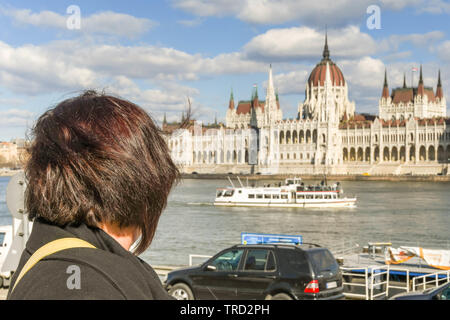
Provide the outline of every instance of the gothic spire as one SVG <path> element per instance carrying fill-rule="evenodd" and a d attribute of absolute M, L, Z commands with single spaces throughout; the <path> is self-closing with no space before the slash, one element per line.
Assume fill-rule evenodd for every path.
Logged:
<path fill-rule="evenodd" d="M 443 91 L 441 81 L 440 69 L 439 71 L 438 74 L 438 81 L 436 93 L 436 98 L 442 99 L 444 95 L 443 96 Z"/>
<path fill-rule="evenodd" d="M 382 98 L 388 98 L 389 96 L 389 91 L 387 79 L 387 69 L 385 69 L 384 83 L 383 88 L 382 94 Z"/>
<path fill-rule="evenodd" d="M 404 72 L 404 77 L 403 81 L 404 79 L 403 84 L 403 88 L 407 88 L 406 81 L 406 75 Z"/>
<path fill-rule="evenodd" d="M 419 83 L 417 93 L 419 96 L 423 96 L 425 95 L 424 86 L 422 70 L 422 65 L 420 66 L 420 70 Z"/>
<path fill-rule="evenodd" d="M 422 65 L 420 65 L 420 72 L 419 81 L 419 85 L 422 84 L 423 84 L 423 80 L 422 69 Z"/>
<path fill-rule="evenodd" d="M 229 103 L 229 109 L 234 109 L 234 100 L 233 91 L 231 88 L 231 91 Z"/>
<path fill-rule="evenodd" d="M 323 53 L 323 57 L 325 60 L 329 60 L 330 53 L 329 51 L 327 37 L 327 30 L 326 28 L 325 39 L 325 43 Z"/>

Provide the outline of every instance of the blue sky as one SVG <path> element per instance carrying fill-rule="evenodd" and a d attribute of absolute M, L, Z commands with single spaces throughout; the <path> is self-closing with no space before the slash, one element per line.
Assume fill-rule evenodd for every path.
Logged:
<path fill-rule="evenodd" d="M 195 117 L 207 123 L 213 121 L 216 114 L 219 121 L 223 121 L 232 87 L 236 101 L 250 99 L 253 84 L 257 84 L 260 99 L 264 99 L 268 68 L 272 64 L 275 84 L 280 94 L 281 107 L 285 118 L 295 118 L 298 104 L 303 101 L 305 86 L 309 74 L 321 57 L 326 25 L 328 30 L 331 57 L 342 70 L 349 86 L 349 99 L 356 102 L 356 111 L 376 114 L 386 67 L 390 88 L 401 86 L 404 72 L 410 85 L 412 67 L 423 64 L 425 86 L 436 87 L 438 70 L 440 69 L 446 97 L 450 83 L 450 2 L 441 0 L 342 0 L 324 1 L 284 0 L 168 0 L 159 1 L 130 0 L 122 1 L 0 1 L 0 141 L 24 136 L 40 114 L 63 99 L 89 88 L 102 89 L 134 101 L 143 107 L 159 122 L 166 112 L 169 121 L 179 119 L 182 111 L 186 108 L 188 98 L 192 100 Z M 366 8 L 375 4 L 380 10 L 380 29 L 368 29 L 367 20 L 371 17 Z M 80 29 L 70 30 L 66 21 L 72 17 L 66 10 L 73 4 L 80 9 Z"/>

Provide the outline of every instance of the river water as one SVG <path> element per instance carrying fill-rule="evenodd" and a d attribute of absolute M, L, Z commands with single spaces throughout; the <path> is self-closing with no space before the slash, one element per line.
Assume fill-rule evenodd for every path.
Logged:
<path fill-rule="evenodd" d="M 450 249 L 450 182 L 417 182 L 345 181 L 341 182 L 346 194 L 357 195 L 357 208 L 335 209 L 238 208 L 213 207 L 215 188 L 229 186 L 228 180 L 207 180 L 185 179 L 172 190 L 166 210 L 162 214 L 152 246 L 140 256 L 152 265 L 187 265 L 189 254 L 212 255 L 229 246 L 239 243 L 241 232 L 290 234 L 303 236 L 303 241 L 330 247 L 345 241 L 352 241 L 364 246 L 370 241 L 391 241 L 395 245 L 409 245 Z M 11 220 L 5 201 L 6 186 L 10 178 L 0 176 L 0 225 L 9 224 Z M 260 180 L 258 184 L 268 183 Z"/>

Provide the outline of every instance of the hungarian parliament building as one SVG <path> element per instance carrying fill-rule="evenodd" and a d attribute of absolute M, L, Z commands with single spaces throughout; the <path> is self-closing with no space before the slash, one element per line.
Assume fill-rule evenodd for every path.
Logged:
<path fill-rule="evenodd" d="M 421 66 L 417 87 L 408 87 L 404 78 L 403 86 L 390 90 L 386 72 L 379 102 L 379 116 L 355 113 L 355 103 L 349 100 L 347 83 L 341 70 L 331 59 L 326 36 L 323 57 L 311 72 L 306 85 L 304 102 L 299 103 L 297 119 L 284 119 L 273 80 L 271 66 L 269 70 L 265 99 L 259 99 L 257 89 L 253 89 L 252 98 L 247 101 L 239 101 L 236 105 L 232 92 L 230 97 L 225 124 L 203 125 L 199 122 L 191 121 L 189 126 L 180 128 L 175 124 L 169 124 L 164 120 L 163 129 L 167 134 L 167 141 L 173 159 L 184 173 L 285 174 L 353 174 L 376 175 L 414 175 L 447 174 L 450 157 L 450 118 L 446 118 L 446 103 L 441 82 L 440 71 L 438 71 L 436 89 L 424 85 Z"/>

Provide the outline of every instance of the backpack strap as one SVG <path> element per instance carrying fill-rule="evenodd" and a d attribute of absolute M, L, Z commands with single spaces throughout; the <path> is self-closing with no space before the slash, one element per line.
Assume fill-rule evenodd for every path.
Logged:
<path fill-rule="evenodd" d="M 28 260 L 22 269 L 16 280 L 12 289 L 10 292 L 10 295 L 19 282 L 28 271 L 41 260 L 46 257 L 50 255 L 58 252 L 64 250 L 74 248 L 97 248 L 88 242 L 78 238 L 62 238 L 50 242 L 39 248 Z"/>

